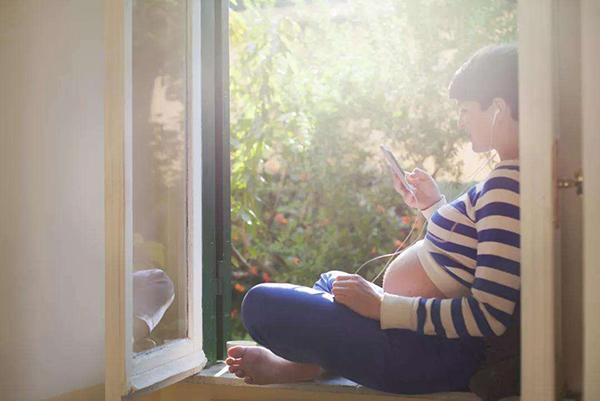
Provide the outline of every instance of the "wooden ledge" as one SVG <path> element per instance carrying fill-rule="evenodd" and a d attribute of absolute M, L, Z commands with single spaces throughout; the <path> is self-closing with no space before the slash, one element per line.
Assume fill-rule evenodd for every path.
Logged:
<path fill-rule="evenodd" d="M 247 390 L 254 389 L 261 389 L 275 391 L 281 391 L 321 393 L 334 393 L 357 397 L 370 400 L 376 397 L 381 400 L 408 401 L 414 400 L 425 401 L 482 401 L 475 394 L 468 392 L 449 392 L 418 395 L 400 395 L 374 390 L 363 386 L 342 377 L 327 377 L 309 382 L 304 382 L 284 384 L 260 385 L 254 385 L 246 384 L 243 380 L 228 372 L 228 366 L 221 361 L 216 364 L 206 368 L 197 374 L 185 380 L 186 384 L 221 385 L 232 387 L 242 387 Z"/>

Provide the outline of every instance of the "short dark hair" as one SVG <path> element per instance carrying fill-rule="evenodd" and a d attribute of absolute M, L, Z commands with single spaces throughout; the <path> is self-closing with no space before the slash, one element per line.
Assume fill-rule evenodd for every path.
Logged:
<path fill-rule="evenodd" d="M 510 107 L 512 117 L 518 121 L 518 52 L 516 44 L 501 44 L 488 46 L 479 50 L 466 61 L 456 72 L 449 86 L 449 97 L 461 101 L 478 101 L 483 109 L 487 109 L 491 104 L 494 97 L 502 98 Z"/>

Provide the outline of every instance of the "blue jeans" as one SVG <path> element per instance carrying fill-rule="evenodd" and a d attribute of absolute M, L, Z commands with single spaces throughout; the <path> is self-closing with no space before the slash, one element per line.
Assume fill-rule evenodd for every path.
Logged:
<path fill-rule="evenodd" d="M 312 288 L 284 283 L 265 283 L 254 286 L 247 293 L 242 304 L 242 317 L 245 327 L 256 342 L 283 358 L 295 362 L 317 364 L 327 371 L 342 376 L 367 387 L 393 393 L 414 394 L 444 391 L 468 391 L 469 380 L 484 358 L 484 344 L 482 338 L 447 339 L 442 337 L 421 335 L 406 329 L 381 329 L 379 321 L 363 317 L 340 303 L 334 302 L 331 290 L 336 275 L 348 273 L 331 271 L 322 274 Z"/>

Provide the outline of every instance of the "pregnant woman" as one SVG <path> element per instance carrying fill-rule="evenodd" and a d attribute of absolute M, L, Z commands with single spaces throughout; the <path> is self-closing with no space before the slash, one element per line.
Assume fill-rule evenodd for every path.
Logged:
<path fill-rule="evenodd" d="M 242 306 L 242 319 L 249 333 L 262 346 L 230 348 L 226 361 L 230 371 L 252 384 L 264 384 L 312 380 L 326 371 L 340 375 L 370 388 L 396 393 L 420 393 L 467 390 L 470 378 L 482 362 L 485 336 L 499 336 L 512 324 L 519 299 L 520 271 L 517 48 L 513 45 L 495 45 L 479 50 L 456 73 L 449 87 L 450 97 L 457 100 L 460 112 L 459 127 L 467 132 L 475 152 L 496 151 L 501 159 L 487 178 L 448 204 L 431 176 L 418 168 L 406 176 L 415 191 L 408 191 L 395 176 L 393 185 L 409 206 L 419 208 L 428 222 L 426 236 L 395 258 L 384 275 L 382 288 L 354 274 L 337 271 L 324 272 L 312 288 L 282 283 L 266 283 L 255 286 L 246 294 Z"/>

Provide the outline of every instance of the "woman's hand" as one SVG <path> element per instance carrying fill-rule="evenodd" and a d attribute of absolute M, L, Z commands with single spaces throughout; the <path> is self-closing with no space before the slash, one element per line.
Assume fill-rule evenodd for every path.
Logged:
<path fill-rule="evenodd" d="M 332 286 L 332 292 L 335 301 L 346 306 L 355 312 L 365 317 L 377 320 L 380 320 L 380 312 L 383 295 L 383 291 L 378 291 L 376 287 L 359 275 L 355 274 L 350 274 L 346 275 L 341 275 L 336 278 Z"/>
<path fill-rule="evenodd" d="M 415 188 L 412 192 L 403 185 L 401 179 L 394 174 L 393 177 L 394 187 L 397 192 L 401 194 L 405 202 L 409 207 L 416 208 L 421 210 L 426 209 L 441 199 L 441 194 L 437 185 L 433 177 L 423 170 L 416 168 L 410 173 L 406 174 L 407 181 Z"/>

